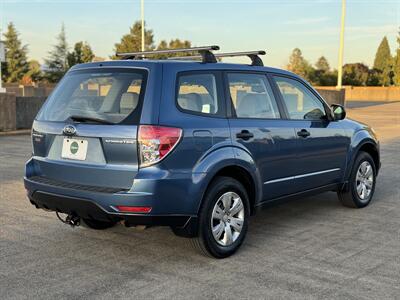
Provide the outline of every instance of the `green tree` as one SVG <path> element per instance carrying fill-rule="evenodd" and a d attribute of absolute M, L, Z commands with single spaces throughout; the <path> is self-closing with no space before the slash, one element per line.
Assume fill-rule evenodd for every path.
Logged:
<path fill-rule="evenodd" d="M 26 75 L 26 77 L 31 78 L 29 79 L 33 82 L 38 82 L 42 80 L 43 76 L 41 69 L 40 63 L 36 60 L 30 60 L 29 63 L 29 70 Z"/>
<path fill-rule="evenodd" d="M 19 82 L 28 71 L 29 67 L 27 60 L 27 46 L 22 44 L 19 38 L 19 34 L 16 29 L 13 23 L 8 23 L 7 31 L 4 35 L 5 39 L 6 62 L 2 68 L 3 74 L 3 79 L 7 82 Z"/>
<path fill-rule="evenodd" d="M 80 41 L 75 44 L 72 52 L 68 53 L 67 58 L 68 63 L 68 67 L 71 67 L 75 65 L 75 64 L 79 64 L 83 63 L 92 62 L 95 56 L 90 46 L 87 42 L 84 42 Z"/>
<path fill-rule="evenodd" d="M 332 70 L 334 71 L 330 71 L 324 78 L 324 81 L 322 85 L 327 86 L 336 86 L 337 82 L 338 75 L 338 71 L 336 70 Z"/>
<path fill-rule="evenodd" d="M 45 61 L 46 66 L 45 77 L 49 82 L 58 82 L 64 75 L 68 69 L 68 63 L 67 59 L 68 53 L 68 47 L 64 24 L 61 24 L 61 31 L 57 37 L 57 44 L 53 46 L 53 50 L 49 52 L 49 57 Z"/>
<path fill-rule="evenodd" d="M 169 49 L 168 48 L 168 44 L 166 40 L 162 40 L 159 44 L 156 49 L 159 50 Z"/>
<path fill-rule="evenodd" d="M 156 49 L 159 50 L 169 49 L 190 48 L 191 46 L 191 42 L 187 40 L 182 41 L 179 39 L 174 39 L 169 41 L 169 43 L 166 42 L 168 41 L 163 40 L 160 42 Z M 195 53 L 186 52 L 182 53 L 175 53 L 163 54 L 155 55 L 154 58 L 160 59 L 164 59 L 170 57 L 185 56 L 189 56 L 194 54 Z"/>
<path fill-rule="evenodd" d="M 142 22 L 138 21 L 130 28 L 130 32 L 122 37 L 120 42 L 115 44 L 114 50 L 116 53 L 121 52 L 136 52 L 141 51 L 141 23 Z M 153 31 L 149 29 L 145 29 L 145 50 L 154 50 L 154 38 Z M 116 59 L 118 58 L 114 54 L 111 58 Z"/>
<path fill-rule="evenodd" d="M 398 86 L 400 86 L 400 31 L 398 32 L 397 43 L 398 44 L 397 47 L 396 52 L 393 63 L 393 68 L 394 76 L 393 80 L 395 85 Z"/>
<path fill-rule="evenodd" d="M 336 85 L 337 81 L 337 71 L 322 72 L 321 70 L 313 70 L 308 76 L 310 81 L 313 85 L 324 86 L 332 86 Z"/>
<path fill-rule="evenodd" d="M 313 75 L 313 68 L 306 59 L 305 60 L 300 49 L 299 48 L 295 48 L 292 52 L 291 56 L 289 58 L 289 64 L 287 65 L 287 69 L 292 72 L 298 75 L 307 79 L 312 79 Z"/>
<path fill-rule="evenodd" d="M 190 48 L 191 46 L 191 42 L 187 40 L 182 41 L 179 39 L 174 39 L 169 42 L 169 48 L 172 49 L 186 48 Z"/>
<path fill-rule="evenodd" d="M 369 75 L 369 68 L 365 65 L 361 63 L 354 63 L 350 64 L 345 64 L 343 67 L 343 85 L 362 86 L 366 86 Z"/>
<path fill-rule="evenodd" d="M 336 84 L 337 78 L 337 73 L 333 72 L 330 70 L 330 66 L 327 60 L 324 56 L 321 56 L 318 60 L 315 65 L 316 69 L 312 72 L 312 80 L 313 84 L 321 86 L 331 86 Z"/>
<path fill-rule="evenodd" d="M 380 76 L 381 85 L 385 86 L 389 86 L 391 83 L 392 71 L 393 59 L 390 52 L 390 49 L 387 37 L 385 36 L 379 46 L 377 50 L 374 62 L 374 64 L 373 68 L 377 70 L 381 71 L 381 78 Z"/>
<path fill-rule="evenodd" d="M 327 60 L 324 56 L 321 56 L 318 60 L 315 65 L 317 70 L 322 71 L 324 73 L 328 73 L 330 70 L 330 66 Z"/>
<path fill-rule="evenodd" d="M 380 86 L 381 84 L 381 71 L 376 69 L 370 69 L 368 73 L 368 78 L 366 84 L 368 86 Z"/>

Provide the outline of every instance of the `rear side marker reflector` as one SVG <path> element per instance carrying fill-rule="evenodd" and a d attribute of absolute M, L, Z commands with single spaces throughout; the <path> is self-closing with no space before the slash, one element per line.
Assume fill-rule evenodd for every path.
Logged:
<path fill-rule="evenodd" d="M 116 209 L 121 212 L 134 213 L 147 213 L 151 212 L 152 208 L 153 207 L 149 207 L 133 206 L 115 206 Z"/>

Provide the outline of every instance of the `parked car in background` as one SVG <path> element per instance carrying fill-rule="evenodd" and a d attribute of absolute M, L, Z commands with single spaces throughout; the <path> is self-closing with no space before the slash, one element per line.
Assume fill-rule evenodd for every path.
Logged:
<path fill-rule="evenodd" d="M 296 198 L 328 191 L 335 191 L 344 205 L 357 208 L 367 207 L 373 197 L 377 176 L 380 166 L 379 143 L 373 130 L 366 125 L 347 119 L 344 107 L 339 105 L 329 106 L 309 84 L 293 73 L 263 66 L 259 56 L 262 52 L 230 53 L 226 56 L 247 55 L 253 60 L 251 65 L 219 63 L 216 59 L 225 55 L 211 52 L 218 48 L 214 46 L 179 50 L 199 53 L 192 61 L 170 60 L 139 60 L 144 56 L 150 56 L 161 51 L 124 54 L 124 60 L 77 65 L 68 72 L 42 108 L 34 122 L 32 132 L 33 156 L 26 164 L 25 185 L 31 203 L 37 207 L 55 211 L 62 221 L 71 225 L 80 225 L 81 219 L 86 226 L 96 229 L 106 229 L 121 221 L 127 226 L 170 226 L 175 234 L 192 239 L 194 245 L 204 253 L 220 259 L 234 253 L 244 241 L 248 229 L 249 219 L 261 207 L 283 200 Z M 68 215 L 62 219 L 61 213 Z"/>

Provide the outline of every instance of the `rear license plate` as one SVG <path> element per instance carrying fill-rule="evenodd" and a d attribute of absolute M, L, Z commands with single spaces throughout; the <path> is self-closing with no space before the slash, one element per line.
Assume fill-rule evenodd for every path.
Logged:
<path fill-rule="evenodd" d="M 63 158 L 75 160 L 86 160 L 88 144 L 88 140 L 80 139 L 64 138 L 63 143 L 62 152 L 61 156 Z"/>

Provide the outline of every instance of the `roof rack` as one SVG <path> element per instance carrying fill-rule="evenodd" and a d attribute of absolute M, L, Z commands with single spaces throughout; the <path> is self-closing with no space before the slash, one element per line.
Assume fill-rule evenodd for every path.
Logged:
<path fill-rule="evenodd" d="M 190 48 L 170 49 L 160 50 L 148 51 L 136 52 L 116 53 L 116 57 L 120 57 L 123 59 L 143 59 L 153 55 L 160 54 L 180 53 L 191 52 L 196 52 L 200 54 L 198 57 L 200 60 L 201 58 L 203 63 L 216 63 L 217 61 L 214 54 L 210 51 L 221 49 L 216 44 L 211 46 L 197 47 Z"/>
<path fill-rule="evenodd" d="M 214 54 L 214 57 L 217 58 L 229 57 L 248 56 L 251 60 L 251 65 L 254 66 L 264 66 L 263 62 L 259 56 L 260 55 L 264 55 L 267 53 L 263 50 L 258 50 L 260 51 L 248 51 L 240 52 L 222 53 L 218 53 Z M 174 60 L 195 60 L 200 59 L 203 57 L 195 55 L 197 56 L 192 56 L 172 57 L 171 57 L 167 59 Z"/>

